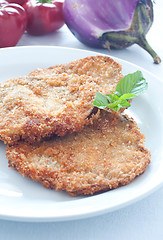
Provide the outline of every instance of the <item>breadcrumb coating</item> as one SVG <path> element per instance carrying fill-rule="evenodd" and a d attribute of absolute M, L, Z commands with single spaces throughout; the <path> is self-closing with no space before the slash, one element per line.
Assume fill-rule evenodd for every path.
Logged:
<path fill-rule="evenodd" d="M 98 56 L 94 56 L 74 61 L 68 64 L 64 64 L 45 69 L 38 69 L 29 74 L 24 77 L 20 77 L 15 79 L 11 79 L 5 82 L 0 84 L 0 139 L 6 143 L 13 144 L 20 140 L 24 140 L 28 142 L 32 142 L 39 141 L 43 138 L 55 134 L 62 136 L 68 133 L 77 132 L 81 131 L 87 121 L 87 118 L 93 109 L 93 101 L 95 96 L 95 92 L 99 91 L 104 94 L 108 93 L 115 88 L 120 79 L 122 78 L 121 67 L 118 63 L 108 57 Z"/>
<path fill-rule="evenodd" d="M 145 137 L 140 131 L 135 121 L 118 113 L 112 113 L 101 110 L 99 118 L 94 120 L 92 124 L 85 126 L 83 130 L 79 133 L 68 134 L 68 135 L 61 137 L 55 137 L 49 140 L 39 142 L 32 145 L 27 143 L 21 142 L 16 145 L 7 147 L 6 151 L 7 157 L 9 160 L 9 166 L 14 168 L 22 175 L 39 182 L 45 187 L 55 189 L 59 191 L 67 191 L 71 196 L 82 195 L 91 195 L 102 191 L 106 191 L 130 183 L 137 176 L 143 173 L 150 161 L 151 155 L 144 145 Z"/>

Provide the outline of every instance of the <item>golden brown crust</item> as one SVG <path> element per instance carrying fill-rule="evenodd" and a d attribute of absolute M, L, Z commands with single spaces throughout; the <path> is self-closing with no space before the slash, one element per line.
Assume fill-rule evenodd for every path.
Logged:
<path fill-rule="evenodd" d="M 145 169 L 150 162 L 150 153 L 144 146 L 144 135 L 140 133 L 136 123 L 132 119 L 128 119 L 127 116 L 123 116 L 117 113 L 110 113 L 105 111 L 101 111 L 101 115 L 99 119 L 94 120 L 93 125 L 85 126 L 81 133 L 75 133 L 61 137 L 56 137 L 48 141 L 43 141 L 32 145 L 21 142 L 17 145 L 7 147 L 7 157 L 9 160 L 9 165 L 14 168 L 23 175 L 41 183 L 45 188 L 53 188 L 60 191 L 65 190 L 71 195 L 82 195 L 93 194 L 102 191 L 106 191 L 113 188 L 130 183 L 134 178 L 144 172 Z"/>
<path fill-rule="evenodd" d="M 42 137 L 46 137 L 55 134 L 62 136 L 68 133 L 81 131 L 86 122 L 87 117 L 93 109 L 93 100 L 95 96 L 95 92 L 99 91 L 105 94 L 115 89 L 116 84 L 118 83 L 122 76 L 121 71 L 121 66 L 109 57 L 97 56 L 74 61 L 68 64 L 60 65 L 46 69 L 37 69 L 23 78 L 11 79 L 4 83 L 0 84 L 0 139 L 7 143 L 12 144 L 20 140 L 24 139 L 29 142 L 40 141 Z"/>

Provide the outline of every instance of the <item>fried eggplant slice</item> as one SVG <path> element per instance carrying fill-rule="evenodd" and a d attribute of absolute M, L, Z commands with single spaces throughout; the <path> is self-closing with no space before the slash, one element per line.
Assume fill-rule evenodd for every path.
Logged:
<path fill-rule="evenodd" d="M 11 79 L 5 82 L 0 84 L 0 139 L 7 143 L 12 144 L 20 140 L 24 140 L 28 142 L 32 142 L 39 141 L 43 138 L 56 134 L 62 136 L 68 133 L 77 132 L 81 131 L 87 121 L 87 116 L 93 111 L 93 101 L 95 96 L 95 92 L 99 91 L 105 94 L 115 89 L 116 85 L 122 77 L 121 66 L 109 57 L 98 56 L 96 57 L 91 57 L 75 61 L 69 64 L 61 65 L 46 69 L 36 70 L 24 77 L 20 77 L 15 79 Z"/>
<path fill-rule="evenodd" d="M 27 143 L 21 142 L 14 146 L 8 146 L 6 151 L 9 162 L 9 166 L 14 168 L 22 175 L 32 179 L 41 183 L 44 187 L 67 192 L 72 196 L 81 195 L 91 195 L 96 193 L 110 190 L 129 183 L 137 176 L 143 173 L 150 162 L 151 155 L 144 145 L 145 137 L 140 131 L 134 120 L 122 115 L 118 113 L 112 113 L 102 110 L 99 118 L 94 120 L 93 124 L 85 126 L 80 133 L 75 133 L 61 137 L 57 137 L 31 145 Z"/>

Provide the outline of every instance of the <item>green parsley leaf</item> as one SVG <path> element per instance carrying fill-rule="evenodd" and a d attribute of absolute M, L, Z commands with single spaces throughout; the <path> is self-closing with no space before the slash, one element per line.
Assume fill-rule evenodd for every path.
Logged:
<path fill-rule="evenodd" d="M 121 107 L 122 108 L 126 108 L 130 107 L 130 102 L 127 101 L 136 97 L 142 93 L 146 88 L 147 90 L 148 85 L 146 81 L 141 72 L 142 71 L 136 71 L 135 73 L 129 74 L 122 78 L 118 84 L 117 83 L 116 91 L 112 91 L 112 94 L 106 94 L 105 96 L 99 92 L 96 92 L 95 95 L 95 100 L 93 101 L 93 105 L 101 109 L 109 108 L 113 110 L 114 111 L 119 111 Z"/>
<path fill-rule="evenodd" d="M 138 96 L 139 95 L 145 90 L 147 89 L 148 85 L 144 77 L 143 76 L 141 71 L 137 71 L 135 72 L 127 75 L 123 77 L 117 85 L 116 89 L 116 93 L 117 91 L 118 95 L 122 95 L 126 93 L 130 93 L 134 94 Z"/>
<path fill-rule="evenodd" d="M 95 101 L 94 99 L 93 105 L 101 109 L 105 109 L 109 103 L 109 101 L 104 95 L 99 92 L 96 92 L 95 95 Z"/>

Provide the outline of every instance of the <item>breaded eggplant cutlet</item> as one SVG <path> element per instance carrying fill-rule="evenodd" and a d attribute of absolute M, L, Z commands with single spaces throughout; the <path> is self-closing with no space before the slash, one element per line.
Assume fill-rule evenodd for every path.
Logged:
<path fill-rule="evenodd" d="M 101 109 L 100 117 L 94 120 L 93 124 L 85 126 L 80 133 L 75 133 L 60 137 L 56 137 L 47 141 L 42 141 L 33 145 L 21 142 L 14 146 L 8 146 L 6 150 L 7 156 L 9 160 L 9 166 L 14 168 L 22 175 L 39 182 L 45 187 L 55 189 L 61 191 L 63 190 L 68 192 L 71 196 L 82 195 L 88 195 L 115 188 L 129 183 L 137 176 L 143 173 L 150 161 L 150 152 L 145 148 L 144 143 L 145 138 L 143 134 L 141 134 L 137 125 L 133 120 L 116 112 L 112 113 L 102 110 Z"/>
<path fill-rule="evenodd" d="M 78 59 L 69 63 L 57 65 L 47 68 L 39 68 L 30 73 L 29 75 L 33 77 L 37 76 L 42 78 L 44 75 L 46 78 L 52 76 L 56 74 L 67 73 L 67 74 L 71 74 L 73 73 L 79 75 L 77 76 L 85 75 L 90 76 L 97 80 L 98 81 L 100 80 L 105 87 L 107 88 L 108 80 L 109 82 L 110 87 L 114 88 L 115 86 L 115 80 L 117 84 L 119 80 L 118 75 L 121 79 L 123 77 L 121 72 L 121 68 L 120 64 L 116 62 L 112 59 L 108 57 L 104 56 L 90 56 L 92 57 L 87 57 L 82 59 Z"/>
<path fill-rule="evenodd" d="M 87 122 L 87 118 L 93 109 L 93 100 L 95 96 L 95 92 L 99 91 L 104 94 L 108 93 L 115 88 L 120 79 L 122 78 L 121 67 L 118 63 L 108 57 L 97 56 L 95 57 L 89 57 L 63 65 L 59 65 L 48 69 L 38 69 L 23 77 L 12 79 L 0 84 L 0 139 L 7 143 L 12 144 L 20 140 L 24 140 L 30 142 L 40 141 L 42 137 L 47 137 L 55 134 L 62 136 L 68 133 L 77 132 L 81 131 L 83 127 Z"/>

